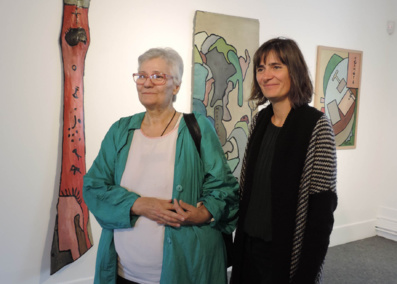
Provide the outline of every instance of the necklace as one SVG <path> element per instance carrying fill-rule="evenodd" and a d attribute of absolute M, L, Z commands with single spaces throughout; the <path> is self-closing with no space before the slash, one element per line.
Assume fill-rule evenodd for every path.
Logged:
<path fill-rule="evenodd" d="M 171 119 L 165 128 L 160 136 L 164 136 L 163 135 L 172 121 L 176 114 L 176 109 Z"/>

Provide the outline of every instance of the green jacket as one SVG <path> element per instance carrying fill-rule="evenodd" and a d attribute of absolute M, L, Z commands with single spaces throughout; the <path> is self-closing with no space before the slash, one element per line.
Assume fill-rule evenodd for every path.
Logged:
<path fill-rule="evenodd" d="M 183 118 L 179 125 L 176 149 L 173 192 L 172 197 L 194 205 L 202 201 L 214 218 L 211 223 L 199 226 L 183 226 L 179 228 L 165 227 L 162 273 L 160 283 L 185 284 L 208 284 L 213 283 L 218 284 L 227 283 L 226 262 L 226 253 L 221 232 L 231 233 L 234 229 L 237 221 L 238 203 L 238 184 L 227 163 L 216 133 L 206 117 L 195 114 L 202 132 L 201 149 L 201 159 L 198 153 L 196 147 Z M 130 209 L 139 195 L 120 186 L 120 181 L 124 171 L 134 131 L 140 127 L 145 113 L 140 113 L 133 116 L 124 118 L 113 124 L 103 140 L 100 151 L 91 168 L 84 177 L 83 196 L 86 203 L 102 228 L 102 232 L 98 248 L 95 278 L 94 283 L 115 283 L 117 272 L 117 255 L 115 249 L 112 230 L 133 227 L 139 216 L 130 216 Z"/>

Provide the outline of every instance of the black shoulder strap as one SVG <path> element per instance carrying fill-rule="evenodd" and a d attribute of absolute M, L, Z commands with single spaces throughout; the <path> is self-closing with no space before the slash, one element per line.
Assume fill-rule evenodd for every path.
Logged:
<path fill-rule="evenodd" d="M 197 121 L 193 113 L 185 114 L 184 112 L 183 116 L 186 124 L 193 139 L 196 146 L 198 152 L 201 157 L 200 149 L 201 139 L 201 131 Z"/>

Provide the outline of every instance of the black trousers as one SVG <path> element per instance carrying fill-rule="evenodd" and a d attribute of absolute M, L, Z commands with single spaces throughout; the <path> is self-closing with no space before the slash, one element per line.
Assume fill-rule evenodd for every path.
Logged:
<path fill-rule="evenodd" d="M 242 269 L 242 279 L 244 279 L 244 283 L 267 284 L 272 284 L 272 275 L 271 246 L 271 242 L 267 242 L 259 238 L 254 238 L 246 235 L 245 249 L 244 256 L 244 261 Z"/>
<path fill-rule="evenodd" d="M 139 283 L 128 280 L 118 275 L 117 274 L 117 279 L 116 283 L 119 284 L 139 284 Z"/>

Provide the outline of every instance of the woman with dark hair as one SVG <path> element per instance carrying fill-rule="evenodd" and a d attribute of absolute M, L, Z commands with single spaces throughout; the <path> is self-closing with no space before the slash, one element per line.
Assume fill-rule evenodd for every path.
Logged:
<path fill-rule="evenodd" d="M 183 60 L 175 50 L 167 48 L 154 48 L 148 50 L 138 58 L 138 72 L 133 74 L 140 102 L 145 108 L 145 112 L 122 118 L 113 124 L 103 140 L 100 151 L 92 166 L 85 176 L 83 190 L 84 200 L 102 228 L 101 238 L 99 243 L 94 283 L 141 284 L 190 284 L 226 283 L 227 279 L 225 247 L 221 232 L 230 234 L 235 229 L 238 207 L 238 184 L 228 165 L 218 138 L 214 129 L 206 117 L 194 114 L 202 134 L 200 146 L 196 146 L 183 115 L 175 110 L 173 103 L 180 88 L 183 71 Z"/>
<path fill-rule="evenodd" d="M 250 99 L 256 101 L 259 106 L 269 102 L 268 106 L 258 112 L 253 121 L 242 169 L 240 183 L 240 211 L 235 240 L 234 260 L 231 283 L 273 283 L 277 284 L 290 283 L 308 284 L 321 282 L 321 271 L 334 221 L 333 213 L 337 206 L 336 183 L 336 154 L 333 130 L 325 114 L 308 105 L 311 100 L 313 88 L 304 58 L 297 44 L 292 39 L 276 38 L 264 43 L 254 54 L 254 79 Z"/>

